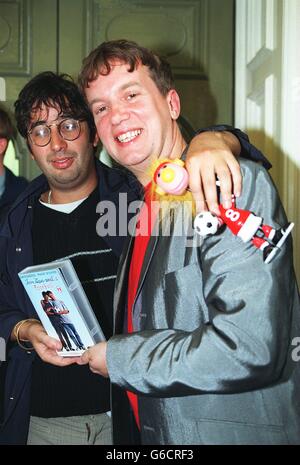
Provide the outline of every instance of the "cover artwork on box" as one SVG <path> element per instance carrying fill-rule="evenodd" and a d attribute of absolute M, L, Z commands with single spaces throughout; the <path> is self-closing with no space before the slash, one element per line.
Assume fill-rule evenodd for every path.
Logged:
<path fill-rule="evenodd" d="M 80 355 L 89 347 L 99 341 L 99 337 L 95 340 L 94 334 L 99 330 L 92 327 L 93 325 L 98 326 L 91 308 L 86 308 L 89 304 L 76 302 L 76 293 L 72 293 L 72 286 L 68 285 L 64 277 L 63 268 L 55 267 L 52 269 L 41 269 L 34 271 L 34 270 L 40 266 L 27 268 L 18 274 L 48 335 L 60 340 L 62 344 L 62 350 L 58 352 L 59 355 L 68 356 Z M 80 286 L 80 297 L 86 297 L 79 281 L 73 287 L 78 291 L 78 286 Z M 92 315 L 93 322 L 89 325 L 85 318 L 85 312 L 90 320 Z"/>

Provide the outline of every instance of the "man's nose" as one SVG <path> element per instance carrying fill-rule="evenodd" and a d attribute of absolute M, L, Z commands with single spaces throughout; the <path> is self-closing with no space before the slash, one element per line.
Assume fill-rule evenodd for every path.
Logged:
<path fill-rule="evenodd" d="M 60 134 L 57 127 L 56 126 L 52 126 L 51 129 L 51 135 L 50 146 L 52 151 L 57 152 L 63 151 L 65 150 L 67 146 L 67 142 L 66 141 Z"/>
<path fill-rule="evenodd" d="M 121 123 L 123 121 L 125 121 L 129 119 L 130 115 L 126 105 L 118 104 L 116 105 L 114 105 L 111 109 L 111 121 L 113 125 L 117 125 Z"/>

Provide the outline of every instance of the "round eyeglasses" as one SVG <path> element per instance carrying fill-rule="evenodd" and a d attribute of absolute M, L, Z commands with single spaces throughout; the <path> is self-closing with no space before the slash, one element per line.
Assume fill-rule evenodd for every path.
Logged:
<path fill-rule="evenodd" d="M 33 144 L 42 147 L 48 145 L 51 139 L 51 127 L 56 126 L 58 131 L 60 135 L 64 140 L 71 141 L 76 140 L 80 135 L 81 130 L 81 126 L 80 121 L 73 119 L 63 119 L 58 123 L 54 123 L 50 125 L 44 124 L 38 124 L 28 131 L 28 135 L 30 139 Z"/>

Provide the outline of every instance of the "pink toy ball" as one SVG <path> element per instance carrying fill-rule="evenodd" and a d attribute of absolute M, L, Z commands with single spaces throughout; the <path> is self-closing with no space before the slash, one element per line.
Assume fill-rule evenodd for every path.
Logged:
<path fill-rule="evenodd" d="M 159 195 L 167 194 L 180 195 L 184 194 L 187 189 L 189 179 L 188 178 L 188 174 L 184 167 L 184 164 L 181 160 L 177 159 L 170 161 L 166 161 L 160 164 L 156 170 L 153 177 L 154 182 L 157 186 L 155 190 Z"/>

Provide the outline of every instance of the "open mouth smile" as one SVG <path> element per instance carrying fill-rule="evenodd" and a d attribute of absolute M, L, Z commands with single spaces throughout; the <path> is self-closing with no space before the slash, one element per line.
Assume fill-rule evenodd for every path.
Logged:
<path fill-rule="evenodd" d="M 115 137 L 116 140 L 121 143 L 126 143 L 130 142 L 140 135 L 142 131 L 141 129 L 137 129 L 137 130 L 127 132 Z"/>

